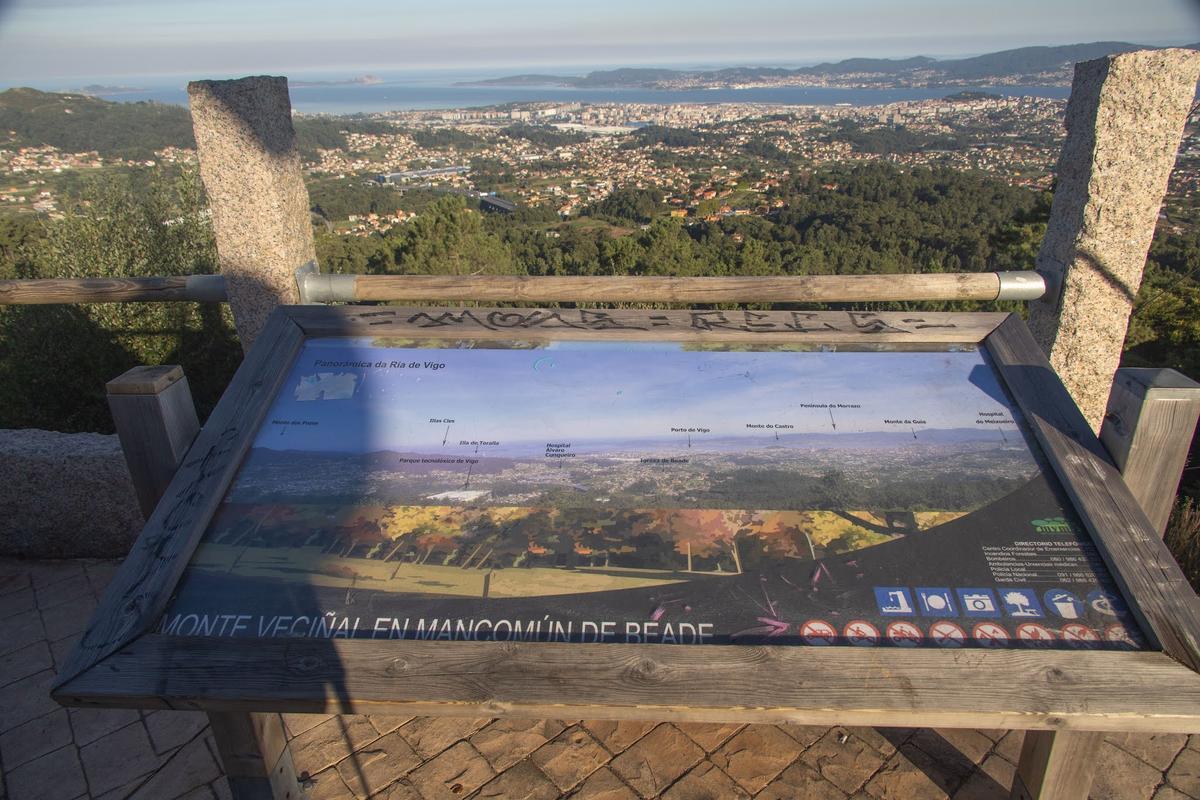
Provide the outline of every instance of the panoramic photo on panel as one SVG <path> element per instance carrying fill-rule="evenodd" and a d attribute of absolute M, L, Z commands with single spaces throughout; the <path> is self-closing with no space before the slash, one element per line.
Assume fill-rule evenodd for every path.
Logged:
<path fill-rule="evenodd" d="M 1116 646 L 1134 645 L 1106 571 L 1058 496 L 1021 418 L 980 349 L 824 351 L 807 346 L 592 341 L 520 342 L 331 338 L 310 340 L 273 404 L 198 551 L 162 629 L 173 633 L 233 632 L 237 617 L 247 617 L 236 635 L 316 635 L 323 627 L 358 637 L 678 642 L 773 641 L 815 644 L 849 639 L 902 646 L 962 640 L 981 624 L 987 641 L 1064 641 L 1056 630 L 1091 613 Z M 961 616 L 971 624 L 942 620 L 943 629 L 929 632 L 919 618 Z M 1062 586 L 1002 590 L 1012 579 Z M 953 568 L 961 586 L 936 585 Z"/>

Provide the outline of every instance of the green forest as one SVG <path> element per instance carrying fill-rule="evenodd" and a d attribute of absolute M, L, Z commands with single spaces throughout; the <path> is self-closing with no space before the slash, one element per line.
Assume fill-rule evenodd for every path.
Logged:
<path fill-rule="evenodd" d="M 331 272 L 381 274 L 463 274 L 476 271 L 541 275 L 789 275 L 975 271 L 1031 268 L 1049 211 L 1049 196 L 1009 186 L 997 180 L 960 171 L 919 169 L 908 172 L 878 162 L 805 173 L 766 196 L 783 200 L 786 207 L 773 218 L 748 216 L 691 224 L 665 216 L 661 191 L 624 188 L 584 211 L 584 219 L 563 223 L 549 208 L 523 209 L 512 215 L 479 215 L 467 199 L 448 195 L 431 204 L 413 223 L 392 229 L 388 234 L 365 237 L 318 235 L 318 252 L 323 269 Z"/>
<path fill-rule="evenodd" d="M 13 145 L 51 145 L 67 152 L 97 151 L 101 156 L 141 160 L 154 158 L 156 151 L 169 146 L 195 148 L 191 117 L 187 109 L 181 106 L 149 102 L 118 103 L 80 94 L 49 93 L 27 88 L 14 88 L 0 92 L 0 143 L 6 138 Z M 395 131 L 393 126 L 366 117 L 351 115 L 343 117 L 298 117 L 294 122 L 298 149 L 304 157 L 314 156 L 318 149 L 345 148 L 347 132 L 378 133 Z"/>

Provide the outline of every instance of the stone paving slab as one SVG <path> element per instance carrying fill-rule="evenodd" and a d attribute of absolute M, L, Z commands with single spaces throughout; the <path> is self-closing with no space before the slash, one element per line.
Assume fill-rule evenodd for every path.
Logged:
<path fill-rule="evenodd" d="M 1023 734 L 999 730 L 888 729 L 582 720 L 543 720 L 286 714 L 283 719 L 308 800 L 657 800 L 950 800 L 997 800 L 1008 797 Z M 47 690 L 117 566 L 115 561 L 36 562 L 0 560 L 0 800 L 226 800 L 231 797 L 205 715 L 193 712 L 63 709 L 48 699 Z M 1200 800 L 1200 736 L 1116 734 L 1107 738 L 1091 796 L 1094 800 Z"/>

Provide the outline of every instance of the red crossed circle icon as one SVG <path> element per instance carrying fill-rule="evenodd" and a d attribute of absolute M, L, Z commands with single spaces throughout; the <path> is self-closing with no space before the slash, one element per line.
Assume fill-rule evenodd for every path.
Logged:
<path fill-rule="evenodd" d="M 1062 631 L 1062 636 L 1063 640 L 1073 647 L 1080 648 L 1085 648 L 1090 647 L 1100 641 L 1100 636 L 1091 628 L 1085 625 L 1077 623 L 1071 623 L 1063 626 Z"/>
<path fill-rule="evenodd" d="M 800 634 L 803 640 L 809 645 L 822 646 L 833 645 L 838 637 L 838 631 L 826 621 L 817 619 L 804 622 L 800 627 Z"/>
<path fill-rule="evenodd" d="M 929 631 L 929 637 L 940 647 L 963 647 L 966 639 L 966 633 L 958 624 L 948 621 L 942 620 L 931 624 Z"/>
<path fill-rule="evenodd" d="M 980 646 L 992 648 L 1005 647 L 1010 644 L 1010 636 L 1008 631 L 999 624 L 992 622 L 980 622 L 973 627 L 972 637 Z"/>
<path fill-rule="evenodd" d="M 850 644 L 857 646 L 873 646 L 879 643 L 880 637 L 879 629 L 871 623 L 861 620 L 855 620 L 846 624 L 842 634 Z"/>
<path fill-rule="evenodd" d="M 896 646 L 907 647 L 914 647 L 919 645 L 924 636 L 921 630 L 915 624 L 905 621 L 893 621 L 886 627 L 886 634 L 889 641 Z"/>
<path fill-rule="evenodd" d="M 1116 623 L 1105 626 L 1103 633 L 1104 638 L 1108 643 L 1119 645 L 1133 649 L 1137 649 L 1138 645 L 1136 641 L 1125 626 Z"/>
<path fill-rule="evenodd" d="M 1032 647 L 1047 647 L 1053 644 L 1055 637 L 1052 631 L 1041 624 L 1030 622 L 1026 622 L 1017 626 L 1016 631 L 1017 638 L 1026 645 Z"/>

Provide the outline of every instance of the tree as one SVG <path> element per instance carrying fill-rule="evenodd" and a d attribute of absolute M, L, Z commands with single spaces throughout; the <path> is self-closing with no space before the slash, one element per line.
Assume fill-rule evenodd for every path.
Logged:
<path fill-rule="evenodd" d="M 560 130 L 552 126 L 544 125 L 532 125 L 525 123 L 516 123 L 500 130 L 500 135 L 515 139 L 523 139 L 540 146 L 554 148 L 576 144 L 586 141 L 589 137 L 585 134 Z"/>
<path fill-rule="evenodd" d="M 0 427 L 40 427 L 65 431 L 111 431 L 111 420 L 104 397 L 104 383 L 129 368 L 139 364 L 179 363 L 184 366 L 201 414 L 206 414 L 224 389 L 241 357 L 227 308 L 216 304 L 166 303 L 114 303 L 67 306 L 19 306 L 0 309 Z M 216 251 L 200 185 L 195 173 L 186 172 L 174 179 L 156 169 L 133 177 L 88 181 L 80 195 L 66 200 L 64 219 L 46 222 L 43 235 L 26 243 L 20 278 L 68 278 L 206 274 L 216 271 Z"/>
<path fill-rule="evenodd" d="M 32 273 L 33 269 L 27 257 L 36 240 L 43 236 L 43 224 L 38 218 L 31 215 L 20 214 L 0 217 L 0 279 L 14 279 Z"/>
<path fill-rule="evenodd" d="M 396 269 L 403 274 L 439 274 L 462 275 L 487 274 L 511 274 L 519 272 L 512 254 L 499 238 L 485 229 L 479 212 L 468 208 L 464 199 L 457 196 L 447 196 L 437 201 L 412 221 L 390 233 L 387 240 L 394 248 Z"/>
<path fill-rule="evenodd" d="M 413 552 L 417 549 L 419 540 L 427 536 L 454 537 L 461 529 L 463 512 L 436 506 L 388 506 L 378 518 L 381 534 L 386 541 L 381 553 L 382 560 L 390 560 L 402 552 Z"/>
<path fill-rule="evenodd" d="M 639 223 L 647 223 L 662 210 L 662 191 L 628 187 L 616 190 L 602 200 L 588 208 L 585 213 L 596 216 L 607 217 Z"/>
<path fill-rule="evenodd" d="M 338 535 L 335 545 L 340 556 L 350 556 L 362 544 L 380 545 L 387 541 L 383 521 L 388 517 L 388 509 L 381 506 L 363 506 L 355 508 L 350 518 L 338 528 Z M 382 548 L 374 548 L 375 553 Z"/>
<path fill-rule="evenodd" d="M 662 520 L 673 543 L 675 551 L 687 557 L 688 571 L 692 571 L 697 558 L 706 559 L 724 554 L 731 555 L 736 566 L 736 571 L 740 573 L 740 557 L 733 543 L 734 529 L 729 524 L 729 519 L 726 512 L 718 510 L 692 509 L 677 509 L 664 512 Z"/>
<path fill-rule="evenodd" d="M 684 276 L 702 274 L 701 263 L 697 258 L 695 244 L 677 220 L 661 218 L 654 221 L 646 232 L 640 237 L 639 242 L 643 249 L 637 268 L 638 274 Z"/>

